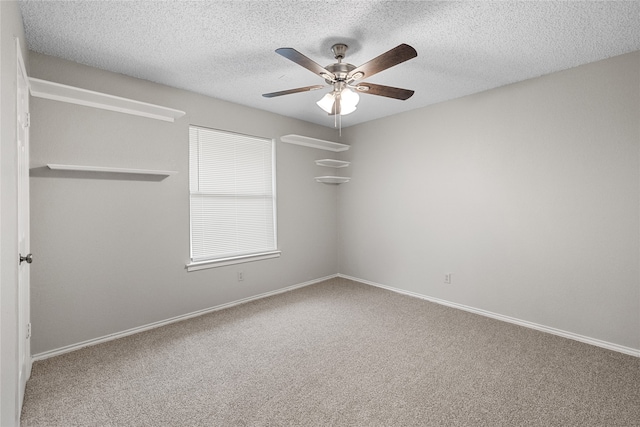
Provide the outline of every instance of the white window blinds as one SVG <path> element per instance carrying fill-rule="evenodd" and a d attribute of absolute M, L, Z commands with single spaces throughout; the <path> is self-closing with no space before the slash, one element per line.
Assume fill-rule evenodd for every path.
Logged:
<path fill-rule="evenodd" d="M 274 162 L 274 145 L 273 140 L 191 126 L 189 135 L 191 243 L 191 258 L 193 262 L 259 255 L 275 251 L 277 247 L 276 234 Z"/>

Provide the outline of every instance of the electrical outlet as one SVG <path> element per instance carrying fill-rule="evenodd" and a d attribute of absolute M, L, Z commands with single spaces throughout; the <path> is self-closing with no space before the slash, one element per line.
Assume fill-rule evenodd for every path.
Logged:
<path fill-rule="evenodd" d="M 239 281 L 243 281 L 244 279 L 244 275 L 242 271 L 238 271 L 237 274 L 237 280 Z"/>
<path fill-rule="evenodd" d="M 452 282 L 452 273 L 446 273 L 444 279 L 444 283 L 447 284 L 451 284 Z"/>

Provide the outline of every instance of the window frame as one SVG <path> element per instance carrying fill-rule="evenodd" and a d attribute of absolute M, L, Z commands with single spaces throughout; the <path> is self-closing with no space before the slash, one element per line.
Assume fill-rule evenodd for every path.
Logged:
<path fill-rule="evenodd" d="M 192 128 L 219 133 L 264 140 L 265 142 L 270 141 L 271 147 L 271 169 L 273 216 L 274 249 L 264 250 L 256 252 L 212 258 L 194 261 L 193 254 L 193 230 L 192 226 L 193 220 L 192 214 L 191 167 L 191 136 L 189 135 L 189 175 L 188 179 L 189 189 L 189 262 L 185 265 L 188 272 L 243 263 L 268 259 L 280 257 L 281 251 L 278 247 L 277 206 L 277 192 L 276 161 L 276 146 L 275 139 L 218 129 L 195 125 L 189 125 L 189 134 Z"/>

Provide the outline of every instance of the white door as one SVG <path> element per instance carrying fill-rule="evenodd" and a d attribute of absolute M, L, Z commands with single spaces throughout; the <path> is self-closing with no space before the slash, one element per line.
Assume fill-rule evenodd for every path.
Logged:
<path fill-rule="evenodd" d="M 17 56 L 17 135 L 18 163 L 17 167 L 18 173 L 17 191 L 18 225 L 18 255 L 16 259 L 19 263 L 18 274 L 18 319 L 19 325 L 18 329 L 19 393 L 18 410 L 21 410 L 26 383 L 30 375 L 31 369 L 30 340 L 31 331 L 30 320 L 30 265 L 32 260 L 30 250 L 30 240 L 29 183 L 29 92 L 28 79 L 25 69 L 18 40 L 16 40 Z"/>

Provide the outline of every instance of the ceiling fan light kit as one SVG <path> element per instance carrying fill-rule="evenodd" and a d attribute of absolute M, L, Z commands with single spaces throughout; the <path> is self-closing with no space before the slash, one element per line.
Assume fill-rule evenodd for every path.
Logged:
<path fill-rule="evenodd" d="M 357 105 L 359 101 L 359 94 L 346 87 L 337 91 L 335 90 L 327 94 L 322 98 L 316 104 L 330 115 L 340 114 L 341 115 L 346 115 L 351 113 L 356 110 Z"/>
<path fill-rule="evenodd" d="M 415 91 L 369 83 L 358 83 L 357 81 L 371 76 L 413 58 L 417 56 L 416 49 L 406 44 L 402 44 L 382 54 L 368 62 L 358 67 L 348 63 L 342 62 L 349 47 L 345 44 L 339 43 L 333 45 L 331 49 L 337 62 L 324 67 L 292 48 L 279 48 L 275 52 L 311 71 L 325 80 L 326 84 L 332 87 L 332 91 L 323 96 L 316 104 L 331 116 L 340 116 L 350 114 L 356 110 L 359 99 L 358 92 L 402 100 L 406 100 L 412 96 Z M 320 89 L 327 86 L 314 85 L 282 91 L 263 94 L 263 96 L 268 98 Z"/>

